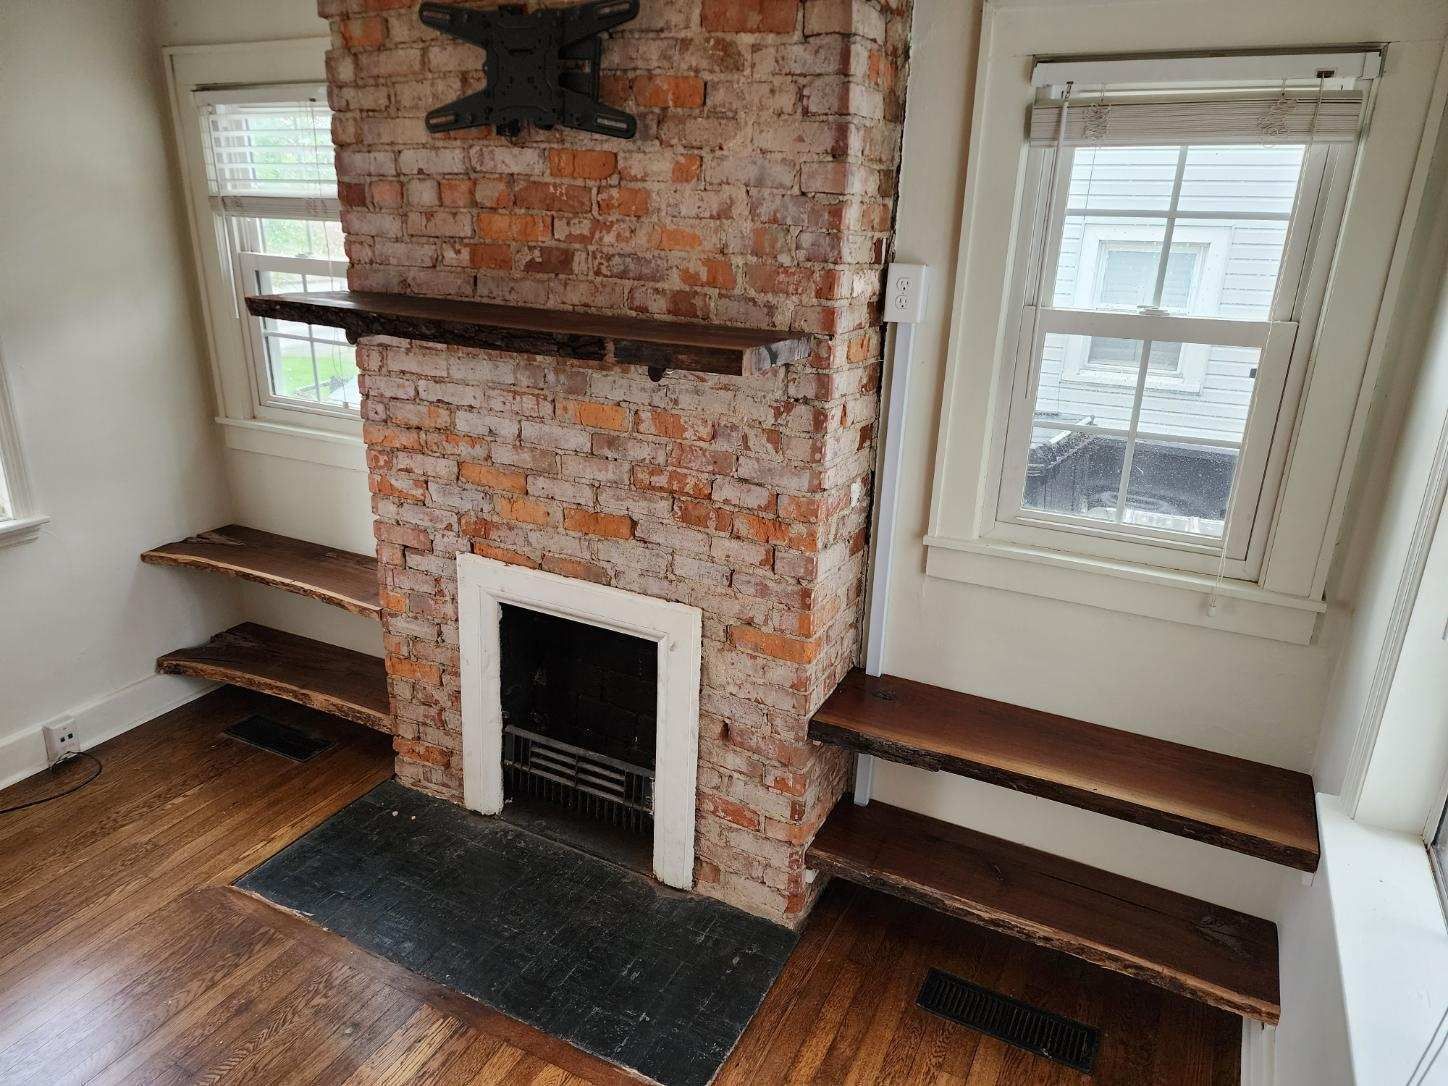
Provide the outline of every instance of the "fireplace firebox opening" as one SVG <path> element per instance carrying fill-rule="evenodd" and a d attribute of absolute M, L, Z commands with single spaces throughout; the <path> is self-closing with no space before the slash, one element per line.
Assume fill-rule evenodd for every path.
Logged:
<path fill-rule="evenodd" d="M 515 605 L 503 604 L 500 609 L 500 695 L 503 723 L 502 760 L 506 818 L 628 866 L 649 871 L 652 856 L 654 776 L 658 694 L 658 646 L 654 641 Z"/>

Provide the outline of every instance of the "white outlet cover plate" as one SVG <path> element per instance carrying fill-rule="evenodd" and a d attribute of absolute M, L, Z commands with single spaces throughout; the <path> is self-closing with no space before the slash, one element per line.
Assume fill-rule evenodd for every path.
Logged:
<path fill-rule="evenodd" d="M 899 263 L 891 263 L 888 268 L 884 301 L 884 321 L 888 323 L 918 323 L 924 319 L 927 295 L 929 266 Z"/>

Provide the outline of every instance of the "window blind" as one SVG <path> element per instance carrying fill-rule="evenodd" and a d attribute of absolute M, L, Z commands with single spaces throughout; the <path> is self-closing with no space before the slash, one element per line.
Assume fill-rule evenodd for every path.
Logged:
<path fill-rule="evenodd" d="M 331 113 L 322 88 L 311 86 L 268 87 L 196 92 L 202 119 L 207 180 L 211 196 L 232 210 L 245 210 L 250 197 L 336 200 L 337 190 L 331 131 Z"/>
<path fill-rule="evenodd" d="M 1192 98 L 1116 97 L 1079 93 L 1070 100 L 1063 141 L 1067 145 L 1129 146 L 1302 143 L 1354 142 L 1358 137 L 1365 95 L 1359 91 L 1330 91 L 1320 96 L 1315 92 L 1260 92 L 1246 95 Z M 1059 99 L 1034 103 L 1029 116 L 1029 142 L 1034 145 L 1055 145 L 1063 106 Z"/>

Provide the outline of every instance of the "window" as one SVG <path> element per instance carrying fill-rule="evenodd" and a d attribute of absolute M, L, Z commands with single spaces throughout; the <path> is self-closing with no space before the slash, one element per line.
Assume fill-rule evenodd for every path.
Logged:
<path fill-rule="evenodd" d="M 1043 92 L 1032 112 L 1024 242 L 1010 404 L 1004 434 L 995 521 L 1012 538 L 1198 572 L 1224 564 L 1236 576 L 1249 574 L 1249 552 L 1269 527 L 1260 510 L 1273 489 L 1274 444 L 1285 440 L 1292 367 L 1303 364 L 1297 336 L 1301 319 L 1321 302 L 1303 275 L 1317 245 L 1330 249 L 1337 223 L 1325 221 L 1324 178 L 1350 161 L 1362 106 L 1359 94 L 1310 87 L 1293 90 L 1216 89 L 1187 96 L 1117 86 L 1073 101 Z"/>
<path fill-rule="evenodd" d="M 4 359 L 0 355 L 0 547 L 26 541 L 35 537 L 49 518 L 33 511 L 17 425 L 5 370 Z"/>
<path fill-rule="evenodd" d="M 202 129 L 208 200 L 226 272 L 232 283 L 258 415 L 282 418 L 299 411 L 355 418 L 360 403 L 354 349 L 337 329 L 248 316 L 240 299 L 249 294 L 345 290 L 345 245 L 340 224 L 330 127 L 331 119 L 322 88 L 283 86 L 195 92 Z"/>

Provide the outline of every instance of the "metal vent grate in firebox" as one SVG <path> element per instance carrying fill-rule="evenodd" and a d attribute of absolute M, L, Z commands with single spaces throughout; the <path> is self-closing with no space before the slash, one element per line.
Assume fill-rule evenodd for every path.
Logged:
<path fill-rule="evenodd" d="M 587 817 L 641 834 L 653 832 L 653 771 L 583 749 L 543 735 L 509 725 L 504 728 L 503 768 L 509 796 L 538 798 L 553 802 Z"/>

